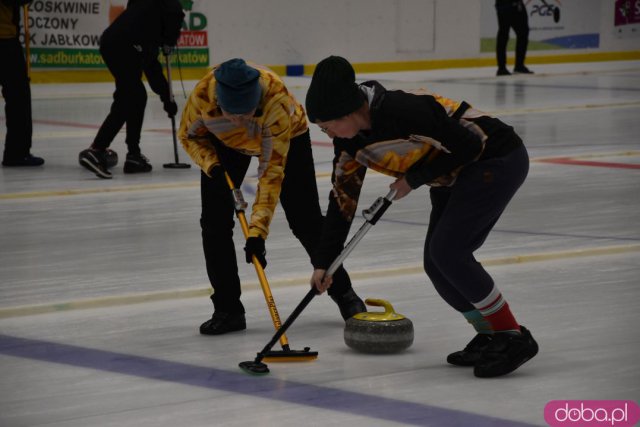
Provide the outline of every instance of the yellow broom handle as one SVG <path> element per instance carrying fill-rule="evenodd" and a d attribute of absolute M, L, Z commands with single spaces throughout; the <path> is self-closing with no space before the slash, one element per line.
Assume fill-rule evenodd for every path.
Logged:
<path fill-rule="evenodd" d="M 260 282 L 274 326 L 277 331 L 281 328 L 281 322 L 274 299 L 271 292 L 264 270 L 260 262 L 254 254 L 252 257 L 252 261 Z M 242 228 L 245 239 L 247 239 L 249 235 L 249 230 L 248 223 L 245 216 L 244 211 L 236 209 L 236 213 Z M 237 189 L 226 171 L 225 172 L 225 177 L 229 186 L 232 191 Z M 288 348 L 288 341 L 284 333 L 280 338 L 280 342 L 283 348 Z"/>

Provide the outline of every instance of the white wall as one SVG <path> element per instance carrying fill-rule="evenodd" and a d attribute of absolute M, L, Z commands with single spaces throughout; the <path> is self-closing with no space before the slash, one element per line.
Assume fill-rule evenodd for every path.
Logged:
<path fill-rule="evenodd" d="M 207 14 L 211 64 L 230 58 L 240 56 L 259 63 L 278 64 L 312 64 L 330 54 L 337 54 L 347 57 L 354 62 L 387 62 L 432 59 L 474 58 L 494 55 L 490 53 L 480 53 L 481 0 L 200 0 L 200 9 Z M 600 49 L 563 50 L 561 54 L 640 50 L 640 38 L 619 39 L 614 34 L 614 0 L 600 0 L 600 10 L 584 10 L 585 14 L 600 14 L 600 24 Z M 548 51 L 530 52 L 532 56 L 559 52 Z M 563 3 L 581 0 L 563 0 Z"/>

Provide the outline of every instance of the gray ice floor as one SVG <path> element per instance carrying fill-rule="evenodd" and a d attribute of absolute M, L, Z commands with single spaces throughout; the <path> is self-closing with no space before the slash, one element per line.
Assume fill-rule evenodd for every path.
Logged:
<path fill-rule="evenodd" d="M 640 62 L 537 66 L 535 76 L 493 77 L 494 69 L 456 70 L 369 75 L 391 88 L 426 88 L 449 97 L 465 100 L 513 125 L 524 139 L 532 160 L 530 176 L 477 256 L 488 268 L 520 321 L 531 329 L 541 348 L 539 355 L 510 376 L 489 380 L 476 379 L 469 370 L 446 365 L 446 354 L 461 348 L 474 335 L 469 325 L 439 298 L 421 269 L 422 247 L 430 208 L 425 188 L 394 204 L 345 262 L 362 297 L 387 299 L 415 324 L 415 344 L 404 353 L 384 356 L 362 355 L 351 351 L 343 342 L 343 323 L 334 304 L 325 296 L 316 298 L 287 332 L 292 349 L 307 347 L 319 352 L 317 361 L 302 363 L 270 363 L 271 374 L 260 378 L 241 373 L 237 363 L 254 358 L 275 332 L 252 267 L 240 264 L 248 322 L 247 331 L 216 337 L 199 336 L 197 326 L 212 314 L 199 234 L 199 171 L 163 169 L 162 164 L 173 161 L 171 130 L 157 97 L 149 97 L 142 148 L 155 167 L 152 174 L 126 177 L 118 165 L 113 180 L 100 180 L 77 165 L 77 153 L 89 145 L 110 105 L 111 84 L 34 85 L 34 153 L 47 158 L 45 167 L 34 169 L 0 169 L 0 426 L 269 426 L 292 425 L 333 426 L 544 426 L 544 406 L 551 400 L 608 399 L 640 400 L 639 336 L 640 212 Z M 266 273 L 283 320 L 306 294 L 311 269 L 278 210 L 267 245 L 269 264 Z M 328 138 L 312 127 L 319 187 L 324 205 L 329 186 L 331 150 Z M 360 208 L 367 208 L 378 196 L 386 194 L 390 179 L 373 173 L 367 177 Z M 309 78 L 287 78 L 290 89 L 303 101 Z M 243 189 L 249 201 L 256 186 L 253 167 Z M 112 146 L 124 158 L 123 133 Z M 184 104 L 180 82 L 173 82 L 180 106 Z M 179 150 L 180 161 L 189 161 L 185 153 Z M 238 252 L 243 249 L 237 227 Z M 195 82 L 184 82 L 185 93 Z"/>

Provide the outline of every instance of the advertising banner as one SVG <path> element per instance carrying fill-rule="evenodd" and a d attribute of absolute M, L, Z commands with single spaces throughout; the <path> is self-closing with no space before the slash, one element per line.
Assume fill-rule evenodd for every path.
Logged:
<path fill-rule="evenodd" d="M 528 50 L 550 50 L 573 49 L 598 48 L 600 44 L 600 9 L 603 2 L 595 0 L 524 0 L 528 16 L 530 32 Z M 495 0 L 481 0 L 482 4 L 481 17 L 481 52 L 495 52 L 496 34 L 498 29 L 495 5 Z M 511 49 L 515 41 L 515 35 L 512 29 L 509 45 Z"/>
<path fill-rule="evenodd" d="M 29 6 L 28 12 L 30 57 L 31 65 L 34 69 L 60 68 L 65 69 L 104 69 L 105 65 L 99 52 L 99 40 L 102 33 L 126 7 L 126 0 L 34 0 Z M 206 67 L 209 63 L 208 32 L 206 16 L 199 11 L 198 4 L 205 1 L 181 0 L 185 14 L 178 46 L 179 57 L 173 55 L 171 60 L 185 67 Z M 25 39 L 25 32 L 21 38 Z"/>

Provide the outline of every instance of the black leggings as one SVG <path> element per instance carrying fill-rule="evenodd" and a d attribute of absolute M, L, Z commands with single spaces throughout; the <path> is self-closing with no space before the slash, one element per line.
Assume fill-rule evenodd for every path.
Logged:
<path fill-rule="evenodd" d="M 479 161 L 463 169 L 454 185 L 450 187 L 431 188 L 430 193 L 432 207 L 424 252 L 424 268 L 441 297 L 457 311 L 464 312 L 475 309 L 473 305 L 487 297 L 494 287 L 493 279 L 475 258 L 473 253 L 481 246 L 513 196 L 526 178 L 529 167 L 529 161 L 526 149 L 523 145 L 503 157 Z"/>
<path fill-rule="evenodd" d="M 498 29 L 496 43 L 496 52 L 498 68 L 506 68 L 506 50 L 509 37 L 510 28 L 513 28 L 516 35 L 515 68 L 522 68 L 524 65 L 528 44 L 529 29 L 527 12 L 522 0 L 496 0 L 496 6 L 498 25 Z"/>
<path fill-rule="evenodd" d="M 94 147 L 100 149 L 106 149 L 126 122 L 126 142 L 129 153 L 136 154 L 140 153 L 139 147 L 143 122 L 147 99 L 146 89 L 142 81 L 143 65 L 143 55 L 136 51 L 133 46 L 123 46 L 115 44 L 105 43 L 100 46 L 101 54 L 108 68 L 115 80 L 115 90 L 110 111 L 100 128 L 93 142 Z"/>
<path fill-rule="evenodd" d="M 244 308 L 240 300 L 241 290 L 235 247 L 233 239 L 234 217 L 233 200 L 222 168 L 217 166 L 211 170 L 211 177 L 201 173 L 201 188 L 202 210 L 201 222 L 203 246 L 208 276 L 215 293 L 211 297 L 215 310 L 233 313 L 244 313 Z M 294 235 L 301 243 L 310 259 L 320 240 L 324 218 L 320 208 L 309 131 L 291 140 L 280 195 L 280 201 L 290 228 Z M 247 172 L 251 157 L 228 148 L 218 142 L 216 146 L 225 168 L 235 185 L 239 188 Z M 351 288 L 351 282 L 345 270 L 341 267 L 334 275 L 334 282 L 329 291 L 329 295 L 340 295 Z"/>

